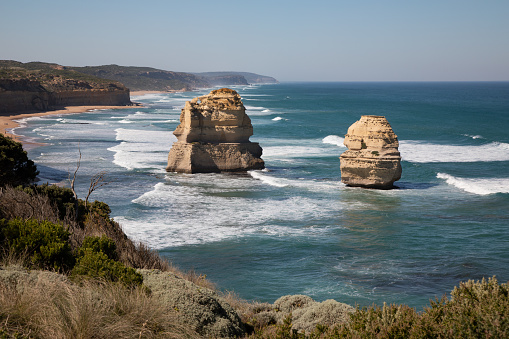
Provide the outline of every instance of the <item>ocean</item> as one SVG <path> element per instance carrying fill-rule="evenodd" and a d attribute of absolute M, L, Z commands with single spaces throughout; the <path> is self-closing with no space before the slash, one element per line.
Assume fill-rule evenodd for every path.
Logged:
<path fill-rule="evenodd" d="M 208 93 L 211 89 L 171 94 L 149 94 L 132 98 L 145 106 L 118 110 L 97 110 L 85 113 L 24 119 L 16 132 L 45 146 L 28 148 L 29 156 L 39 166 L 41 182 L 64 183 L 74 170 L 81 150 L 82 157 L 77 183 L 78 195 L 84 199 L 92 175 L 105 170 L 108 184 L 92 194 L 91 198 L 104 201 L 110 205 L 114 219 L 120 223 L 127 235 L 157 249 L 178 267 L 205 275 L 222 290 L 234 291 L 244 299 L 271 302 L 286 294 L 306 294 L 318 301 L 329 299 L 361 306 L 386 303 L 403 303 L 421 310 L 430 300 L 448 293 L 461 281 L 494 276 L 505 283 L 509 278 L 509 82 L 439 83 L 383 83 L 286 83 L 265 85 L 233 86 L 240 94 L 255 129 L 251 139 L 262 146 L 266 170 L 237 174 L 178 174 L 165 172 L 168 151 L 176 139 L 171 132 L 178 126 L 180 110 L 187 100 Z M 403 172 L 397 189 L 384 191 L 345 187 L 341 182 L 339 155 L 346 150 L 343 140 L 348 128 L 363 115 L 385 115 L 399 138 Z"/>

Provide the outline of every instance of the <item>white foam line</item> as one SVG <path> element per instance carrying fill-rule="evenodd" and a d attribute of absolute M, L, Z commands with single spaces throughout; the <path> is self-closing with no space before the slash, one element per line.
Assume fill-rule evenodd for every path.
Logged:
<path fill-rule="evenodd" d="M 417 141 L 400 141 L 400 145 L 399 150 L 403 160 L 411 162 L 421 163 L 444 162 L 481 162 L 504 161 L 509 161 L 509 144 L 506 143 L 494 142 L 482 145 L 445 145 L 421 142 Z"/>
<path fill-rule="evenodd" d="M 455 177 L 451 175 L 444 173 L 438 173 L 437 178 L 445 180 L 447 184 L 453 186 L 469 193 L 480 195 L 486 195 L 500 193 L 509 193 L 509 178 L 463 178 Z"/>

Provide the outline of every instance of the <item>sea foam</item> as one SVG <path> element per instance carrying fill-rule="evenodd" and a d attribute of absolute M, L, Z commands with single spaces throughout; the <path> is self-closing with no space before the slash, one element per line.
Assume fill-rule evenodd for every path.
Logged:
<path fill-rule="evenodd" d="M 400 141 L 399 150 L 404 161 L 419 163 L 446 162 L 480 162 L 503 161 L 509 161 L 509 144 L 506 143 L 494 142 L 482 145 L 445 145 L 408 140 L 410 141 Z"/>
<path fill-rule="evenodd" d="M 297 228 L 279 225 L 280 221 L 318 220 L 327 217 L 342 206 L 331 205 L 328 201 L 303 197 L 290 197 L 283 199 L 264 198 L 260 199 L 222 196 L 230 192 L 241 191 L 257 185 L 252 179 L 219 174 L 203 175 L 170 175 L 168 182 L 156 184 L 152 190 L 131 201 L 139 206 L 135 219 L 128 216 L 118 216 L 114 219 L 119 222 L 128 236 L 147 243 L 152 247 L 157 248 L 214 242 L 234 237 L 241 237 L 252 234 L 265 234 L 269 229 L 273 235 L 298 236 L 309 236 L 327 231 L 323 228 Z M 157 208 L 159 213 L 153 213 L 153 208 Z M 226 181 L 231 186 L 225 186 Z"/>
<path fill-rule="evenodd" d="M 335 145 L 341 147 L 346 147 L 344 144 L 344 138 L 340 137 L 336 135 L 329 135 L 322 139 L 322 141 L 323 143 Z"/>
<path fill-rule="evenodd" d="M 500 193 L 509 193 L 509 178 L 463 178 L 455 177 L 451 175 L 444 173 L 438 173 L 437 178 L 445 180 L 447 184 L 455 187 L 465 191 L 469 193 L 480 195 L 486 195 Z"/>
<path fill-rule="evenodd" d="M 134 129 L 116 128 L 116 140 L 121 141 L 118 145 L 108 148 L 109 151 L 115 152 L 114 157 L 114 163 L 129 170 L 145 168 L 159 168 L 164 167 L 167 156 L 172 144 L 176 139 L 174 135 L 169 131 L 140 130 Z"/>
<path fill-rule="evenodd" d="M 293 187 L 307 190 L 309 191 L 322 192 L 325 190 L 337 190 L 346 186 L 340 182 L 326 182 L 315 180 L 297 179 L 293 179 L 283 178 L 277 177 L 262 171 L 254 170 L 248 172 L 253 178 L 259 180 L 265 184 L 276 187 Z"/>

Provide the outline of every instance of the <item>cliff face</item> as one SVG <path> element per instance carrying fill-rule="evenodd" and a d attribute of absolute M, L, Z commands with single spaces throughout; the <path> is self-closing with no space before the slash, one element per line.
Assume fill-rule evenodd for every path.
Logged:
<path fill-rule="evenodd" d="M 361 119 L 350 126 L 346 135 L 344 143 L 348 148 L 340 157 L 341 178 L 342 182 L 350 186 L 354 186 L 370 188 L 388 189 L 393 188 L 393 183 L 400 179 L 402 171 L 400 154 L 398 150 L 399 144 L 397 137 L 385 117 L 381 116 L 362 116 Z"/>
<path fill-rule="evenodd" d="M 0 63 L 0 114 L 12 114 L 42 111 L 68 106 L 95 105 L 121 106 L 131 104 L 129 90 L 121 83 L 85 76 L 76 72 L 66 71 L 59 67 L 48 64 L 40 65 L 41 69 L 33 69 L 23 68 L 24 64 L 8 67 Z"/>
<path fill-rule="evenodd" d="M 226 88 L 212 91 L 208 95 L 196 98 L 186 103 L 180 117 L 180 124 L 173 133 L 179 139 L 172 147 L 169 153 L 167 171 L 172 171 L 189 173 L 233 171 L 245 171 L 251 169 L 264 169 L 264 163 L 261 158 L 262 150 L 258 143 L 249 142 L 249 137 L 253 134 L 253 130 L 250 119 L 245 112 L 245 108 L 237 92 Z"/>

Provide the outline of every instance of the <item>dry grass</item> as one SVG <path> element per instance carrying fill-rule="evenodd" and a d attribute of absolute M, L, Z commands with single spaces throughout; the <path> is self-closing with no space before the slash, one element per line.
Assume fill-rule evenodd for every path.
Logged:
<path fill-rule="evenodd" d="M 197 337 L 196 333 L 190 331 L 178 323 L 174 314 L 165 308 L 142 289 L 127 289 L 117 284 L 102 284 L 86 282 L 78 286 L 61 279 L 49 279 L 44 275 L 40 275 L 36 283 L 19 281 L 17 286 L 0 282 L 0 331 L 38 338 L 176 338 Z"/>
<path fill-rule="evenodd" d="M 50 199 L 46 196 L 37 193 L 29 194 L 23 191 L 15 189 L 11 187 L 0 188 L 0 218 L 11 219 L 18 217 L 25 220 L 32 218 L 40 221 L 45 220 L 55 223 L 62 223 L 59 217 L 59 212 L 55 205 L 51 203 Z"/>
<path fill-rule="evenodd" d="M 178 268 L 172 265 L 170 265 L 169 270 L 170 271 L 176 275 L 197 285 L 201 287 L 207 288 L 211 290 L 216 290 L 216 288 L 215 284 L 206 278 L 206 275 L 200 274 L 198 274 L 192 269 L 186 272 L 182 271 Z"/>

